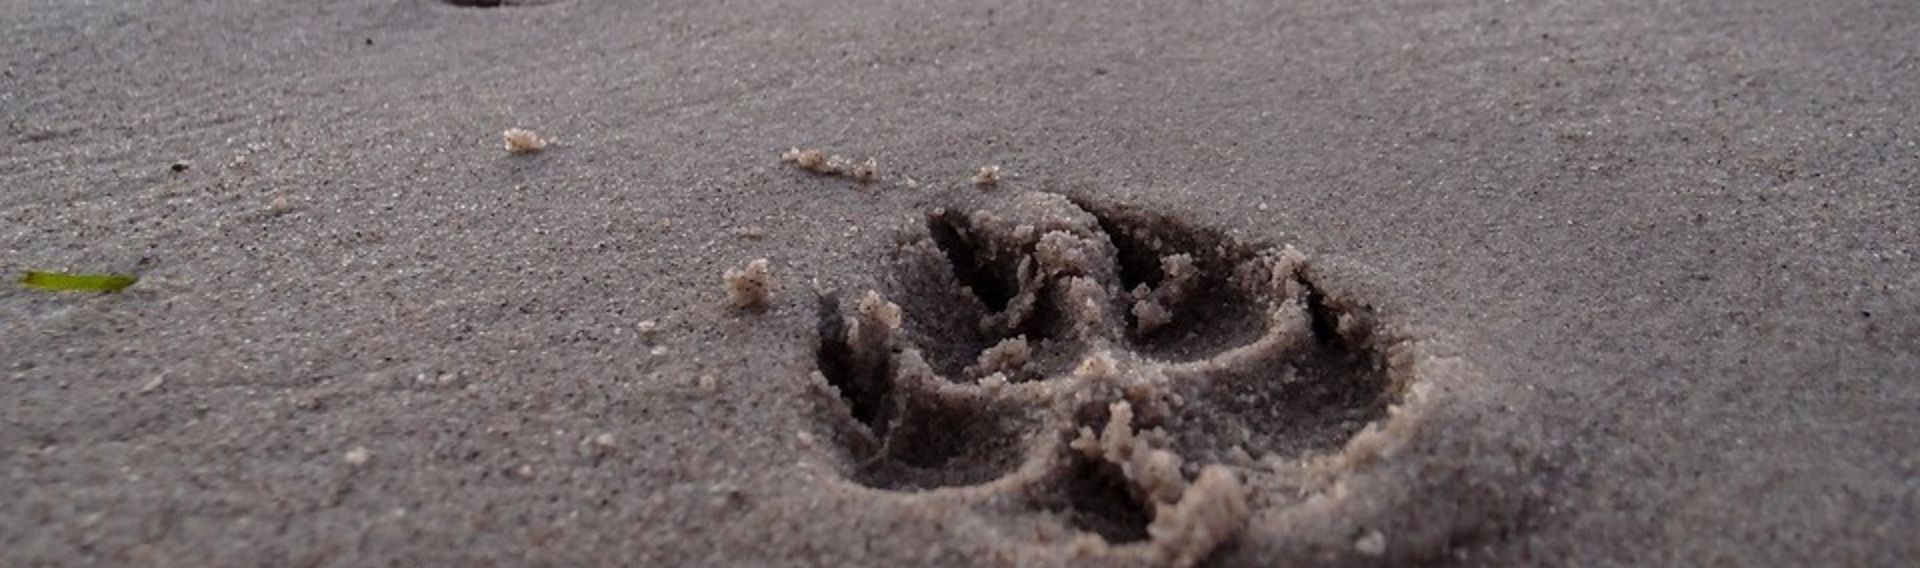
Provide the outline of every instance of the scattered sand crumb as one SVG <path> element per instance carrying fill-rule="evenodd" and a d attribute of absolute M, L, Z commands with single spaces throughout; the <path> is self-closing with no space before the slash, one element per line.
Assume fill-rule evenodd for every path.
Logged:
<path fill-rule="evenodd" d="M 772 278 L 769 267 L 770 263 L 767 259 L 761 258 L 749 262 L 743 268 L 726 270 L 723 275 L 730 304 L 737 308 L 748 309 L 763 309 L 770 303 L 772 292 Z"/>
<path fill-rule="evenodd" d="M 370 451 L 362 446 L 357 446 L 345 452 L 344 459 L 347 463 L 357 466 L 366 464 L 370 460 L 371 456 Z"/>
<path fill-rule="evenodd" d="M 591 443 L 596 446 L 603 448 L 610 448 L 616 445 L 616 439 L 613 433 L 608 432 L 597 434 L 591 439 Z"/>
<path fill-rule="evenodd" d="M 714 375 L 708 374 L 699 376 L 697 383 L 700 390 L 707 393 L 713 393 L 718 391 L 719 387 L 718 378 Z"/>
<path fill-rule="evenodd" d="M 519 154 L 527 154 L 541 152 L 549 142 L 531 130 L 519 128 L 510 128 L 502 133 L 505 147 L 510 153 Z"/>
<path fill-rule="evenodd" d="M 979 379 L 979 384 L 983 387 L 990 389 L 997 389 L 1005 386 L 1009 383 L 1007 377 L 1004 373 L 996 372 Z"/>
<path fill-rule="evenodd" d="M 816 438 L 812 433 L 804 431 L 796 431 L 796 439 L 805 447 L 812 447 L 816 442 Z"/>
<path fill-rule="evenodd" d="M 137 392 L 140 394 L 145 394 L 153 392 L 162 387 L 165 381 L 165 374 L 160 374 L 151 378 L 140 387 Z"/>
<path fill-rule="evenodd" d="M 1375 557 L 1382 556 L 1385 552 L 1387 544 L 1385 535 L 1377 530 L 1369 530 L 1356 540 L 1354 546 L 1355 550 L 1363 555 Z"/>
<path fill-rule="evenodd" d="M 865 183 L 875 181 L 878 177 L 878 164 L 875 158 L 870 157 L 861 163 L 854 166 L 850 172 L 850 176 L 857 181 Z"/>
<path fill-rule="evenodd" d="M 655 337 L 659 331 L 659 325 L 657 321 L 649 319 L 637 323 L 634 330 L 644 339 L 651 339 Z"/>
<path fill-rule="evenodd" d="M 876 181 L 880 176 L 879 166 L 876 158 L 870 157 L 862 162 L 856 163 L 851 159 L 838 155 L 830 155 L 819 149 L 803 149 L 795 147 L 784 152 L 781 157 L 782 161 L 791 163 L 814 174 L 842 176 L 864 183 Z"/>
<path fill-rule="evenodd" d="M 999 166 L 995 165 L 982 166 L 972 178 L 972 182 L 977 185 L 986 186 L 990 186 L 997 185 L 1001 178 L 1001 171 Z"/>
<path fill-rule="evenodd" d="M 796 147 L 789 150 L 782 155 L 782 160 L 796 165 L 801 168 L 817 174 L 829 174 L 833 172 L 828 166 L 828 160 L 826 155 L 823 151 L 816 149 L 801 149 Z"/>

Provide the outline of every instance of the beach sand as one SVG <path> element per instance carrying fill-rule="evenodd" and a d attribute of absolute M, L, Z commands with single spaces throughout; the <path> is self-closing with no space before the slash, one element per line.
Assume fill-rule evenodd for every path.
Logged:
<path fill-rule="evenodd" d="M 641 3 L 565 0 L 468 7 L 432 0 L 117 2 L 6 1 L 0 11 L 0 269 L 139 273 L 141 282 L 116 294 L 0 289 L 0 565 L 794 565 L 827 566 L 1436 564 L 1569 565 L 1900 565 L 1920 556 L 1920 197 L 1920 11 L 1891 2 L 1632 2 L 932 3 Z"/>

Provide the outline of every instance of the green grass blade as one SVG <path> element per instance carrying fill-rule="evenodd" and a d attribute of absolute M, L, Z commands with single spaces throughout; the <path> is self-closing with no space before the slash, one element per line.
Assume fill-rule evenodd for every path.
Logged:
<path fill-rule="evenodd" d="M 139 278 L 131 275 L 109 274 L 84 274 L 38 271 L 28 271 L 21 283 L 28 287 L 45 290 L 58 291 L 88 291 L 111 292 L 123 289 L 137 282 Z"/>

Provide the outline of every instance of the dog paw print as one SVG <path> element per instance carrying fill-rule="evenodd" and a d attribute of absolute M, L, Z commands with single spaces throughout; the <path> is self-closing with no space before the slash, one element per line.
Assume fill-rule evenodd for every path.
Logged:
<path fill-rule="evenodd" d="M 1041 535 L 1065 554 L 1191 566 L 1231 539 L 1256 507 L 1285 506 L 1306 476 L 1300 458 L 1340 448 L 1385 414 L 1407 386 L 1393 379 L 1366 305 L 1327 293 L 1310 278 L 1309 260 L 1290 248 L 1259 247 L 1149 211 L 1075 200 L 1052 193 L 987 193 L 962 204 L 926 212 L 925 230 L 898 239 L 880 288 L 853 296 L 823 295 L 819 308 L 818 375 L 836 396 L 831 410 L 848 478 L 867 487 L 906 492 L 952 492 L 984 512 L 1038 520 Z"/>

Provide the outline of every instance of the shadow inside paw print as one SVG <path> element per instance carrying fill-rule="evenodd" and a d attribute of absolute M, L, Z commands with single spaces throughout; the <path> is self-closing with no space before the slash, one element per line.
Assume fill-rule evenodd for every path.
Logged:
<path fill-rule="evenodd" d="M 1383 417 L 1404 386 L 1389 382 L 1385 358 L 1366 305 L 1329 294 L 1311 281 L 1306 257 L 1289 248 L 1255 246 L 1154 213 L 1041 192 L 979 197 L 980 203 L 928 211 L 924 232 L 904 236 L 897 244 L 882 288 L 851 301 L 828 294 L 821 299 L 818 355 L 820 374 L 839 396 L 848 478 L 872 487 L 901 491 L 991 485 L 1028 503 L 1031 511 L 1111 545 L 1133 543 L 1173 564 L 1190 563 L 1227 537 L 1248 515 L 1243 479 L 1262 458 L 1294 459 L 1339 447 L 1366 425 Z"/>
<path fill-rule="evenodd" d="M 914 350 L 900 350 L 896 336 L 903 317 L 899 307 L 870 292 L 843 316 L 838 296 L 822 296 L 817 363 L 824 377 L 837 389 L 856 428 L 841 435 L 858 461 L 850 476 L 865 485 L 889 489 L 921 489 L 983 483 L 998 477 L 1018 464 L 1023 435 L 1038 421 L 1029 410 L 976 389 L 962 388 L 942 380 Z"/>
<path fill-rule="evenodd" d="M 1259 285 L 1244 285 L 1235 278 L 1263 278 L 1267 275 L 1246 275 L 1238 271 L 1260 269 L 1259 249 L 1239 245 L 1219 231 L 1193 226 L 1174 218 L 1135 209 L 1080 200 L 1075 203 L 1093 213 L 1114 245 L 1121 284 L 1131 302 L 1125 312 L 1128 334 L 1135 350 L 1162 360 L 1198 360 L 1255 340 L 1265 331 L 1271 298 Z"/>

